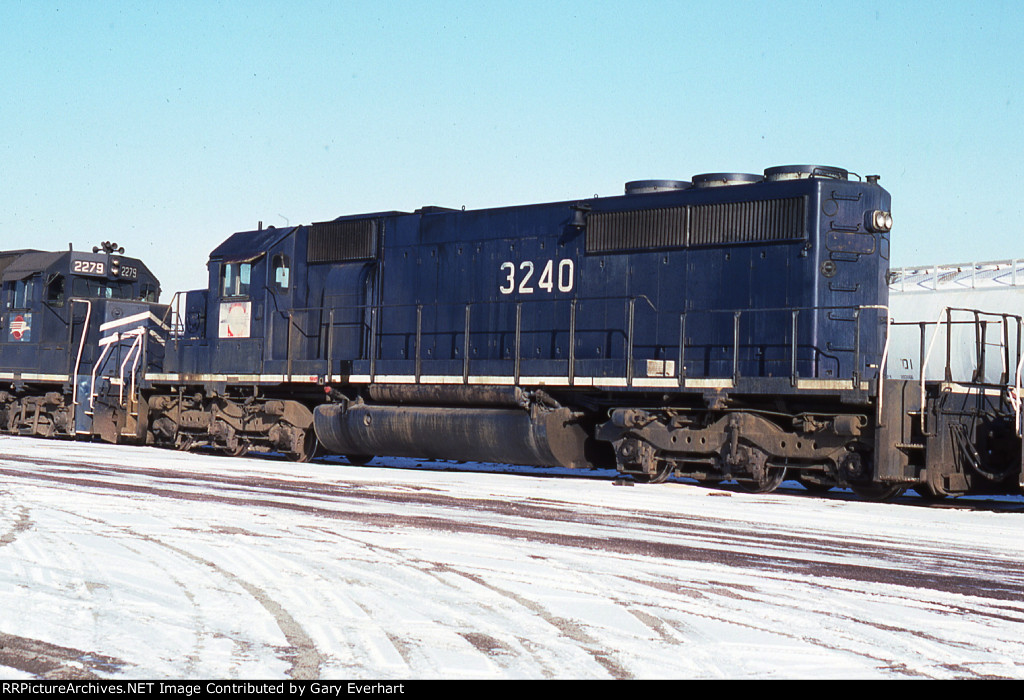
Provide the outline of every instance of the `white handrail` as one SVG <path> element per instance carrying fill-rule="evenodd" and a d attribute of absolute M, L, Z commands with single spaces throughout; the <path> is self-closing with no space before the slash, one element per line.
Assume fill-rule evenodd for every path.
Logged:
<path fill-rule="evenodd" d="M 78 406 L 77 393 L 77 378 L 80 367 L 86 337 L 88 332 L 91 315 L 91 308 L 92 304 L 91 300 L 73 298 L 69 300 L 71 304 L 78 303 L 83 303 L 87 305 L 87 310 L 73 373 L 72 378 L 73 388 L 72 405 Z M 72 313 L 71 323 L 75 322 Z"/>
<path fill-rule="evenodd" d="M 94 409 L 94 401 L 96 394 L 96 375 L 98 370 L 110 349 L 111 346 L 120 338 L 120 334 L 116 332 L 113 335 L 103 339 L 100 342 L 103 347 L 103 350 L 93 366 L 91 377 L 89 404 L 90 409 Z"/>
<path fill-rule="evenodd" d="M 132 368 L 132 393 L 134 393 L 134 387 L 135 371 L 140 353 L 142 336 L 145 332 L 145 328 L 141 326 L 125 333 L 120 337 L 125 338 L 132 336 L 136 336 L 134 340 L 119 368 L 119 404 L 124 405 L 124 378 L 125 368 L 129 360 L 135 357 L 135 361 Z"/>

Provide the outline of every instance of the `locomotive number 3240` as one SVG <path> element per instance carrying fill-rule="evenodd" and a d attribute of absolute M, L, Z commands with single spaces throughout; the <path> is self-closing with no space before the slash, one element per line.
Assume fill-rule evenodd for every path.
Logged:
<path fill-rule="evenodd" d="M 536 267 L 532 261 L 524 261 L 518 264 L 518 269 L 514 262 L 503 262 L 499 268 L 505 276 L 499 290 L 503 294 L 511 294 L 517 291 L 521 294 L 530 294 L 540 291 L 551 293 L 556 289 L 560 292 L 571 292 L 574 285 L 574 261 L 570 259 L 557 260 L 557 271 L 555 260 L 546 260 L 538 277 L 534 278 Z"/>

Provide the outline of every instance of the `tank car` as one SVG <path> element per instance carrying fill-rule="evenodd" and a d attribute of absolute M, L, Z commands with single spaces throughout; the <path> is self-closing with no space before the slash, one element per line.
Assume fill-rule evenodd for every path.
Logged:
<path fill-rule="evenodd" d="M 923 493 L 934 495 L 1012 491 L 1021 484 L 1020 451 L 1021 419 L 1021 359 L 1024 269 L 1020 261 L 1002 261 L 892 269 L 889 276 L 892 320 L 887 369 L 890 384 L 904 385 L 919 413 L 909 421 L 915 435 L 904 449 L 923 475 Z"/>
<path fill-rule="evenodd" d="M 1006 331 L 1011 335 L 1011 346 L 1016 336 L 1015 319 L 1024 316 L 1024 261 L 1006 260 L 1001 261 L 895 268 L 889 272 L 890 302 L 895 326 L 891 329 L 889 375 L 894 378 L 919 379 L 921 338 L 927 346 L 934 344 L 925 371 L 926 379 L 933 381 L 946 379 L 946 350 L 949 345 L 950 379 L 983 379 L 990 384 L 997 384 L 1014 374 L 1011 368 L 1005 366 Z M 981 372 L 977 374 L 979 359 L 986 360 Z M 953 330 L 947 343 L 946 329 Z M 973 320 L 976 312 L 978 316 L 977 328 Z"/>
<path fill-rule="evenodd" d="M 124 249 L 108 242 L 90 252 L 70 250 L 59 252 L 22 250 L 0 251 L 0 432 L 50 437 L 99 436 L 112 442 L 122 438 L 143 439 L 147 433 L 148 410 L 142 397 L 142 380 L 144 373 L 161 367 L 167 328 L 162 319 L 168 307 L 159 305 L 159 282 L 140 259 L 123 256 Z"/>

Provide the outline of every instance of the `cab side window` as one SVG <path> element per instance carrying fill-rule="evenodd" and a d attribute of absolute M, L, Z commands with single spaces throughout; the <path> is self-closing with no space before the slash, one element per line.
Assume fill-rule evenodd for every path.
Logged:
<path fill-rule="evenodd" d="M 12 283 L 6 284 L 7 308 L 12 309 L 30 309 L 34 296 L 34 288 L 35 276 L 26 279 L 18 280 Z"/>
<path fill-rule="evenodd" d="M 290 262 L 288 256 L 283 254 L 276 254 L 273 258 L 272 270 L 274 291 L 287 291 L 290 286 Z"/>
<path fill-rule="evenodd" d="M 240 297 L 249 296 L 251 273 L 251 263 L 223 263 L 221 270 L 221 297 Z"/>
<path fill-rule="evenodd" d="M 48 282 L 46 286 L 45 300 L 47 304 L 58 307 L 63 306 L 65 299 L 65 277 L 62 275 L 54 275 Z"/>

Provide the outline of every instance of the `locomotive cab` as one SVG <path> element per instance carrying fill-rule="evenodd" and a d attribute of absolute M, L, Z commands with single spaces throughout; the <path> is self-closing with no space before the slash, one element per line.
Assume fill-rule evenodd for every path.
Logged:
<path fill-rule="evenodd" d="M 254 381 L 264 374 L 282 374 L 288 351 L 288 321 L 295 308 L 302 306 L 305 299 L 303 286 L 297 281 L 294 262 L 297 240 L 305 238 L 303 227 L 271 228 L 235 233 L 212 252 L 208 263 L 209 285 L 207 289 L 190 291 L 186 294 L 181 343 L 183 347 L 176 359 L 171 358 L 169 369 L 190 374 L 230 373 L 252 377 Z"/>
<path fill-rule="evenodd" d="M 294 459 L 310 459 L 315 447 L 310 406 L 323 395 L 318 376 L 310 372 L 310 333 L 304 329 L 319 318 L 306 310 L 308 293 L 304 268 L 296 263 L 304 254 L 308 227 L 263 228 L 235 233 L 213 251 L 208 262 L 209 288 L 190 291 L 184 297 L 184 312 L 178 309 L 181 331 L 173 340 L 165 360 L 165 371 L 147 376 L 153 442 L 185 449 L 212 447 L 230 454 L 240 454 L 248 450 L 281 452 Z"/>
<path fill-rule="evenodd" d="M 51 252 L 26 250 L 0 253 L 0 301 L 3 313 L 0 317 L 0 343 L 7 343 L 0 357 L 0 368 L 13 371 L 34 369 L 43 374 L 62 367 L 70 338 L 69 327 L 81 321 L 81 308 L 72 309 L 78 303 L 94 303 L 104 300 L 119 300 L 127 302 L 158 302 L 160 290 L 158 280 L 139 259 L 121 257 L 115 252 L 92 253 L 75 251 Z"/>

